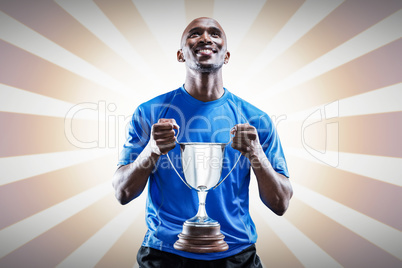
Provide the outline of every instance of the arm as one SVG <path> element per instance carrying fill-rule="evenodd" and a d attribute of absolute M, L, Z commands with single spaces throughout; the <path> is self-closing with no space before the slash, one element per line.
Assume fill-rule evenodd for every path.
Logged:
<path fill-rule="evenodd" d="M 278 215 L 283 215 L 287 209 L 293 192 L 290 182 L 290 180 L 283 175 L 276 172 L 267 158 L 259 141 L 257 130 L 252 126 L 248 124 L 242 124 L 236 126 L 232 133 L 235 134 L 232 145 L 233 148 L 238 150 L 249 159 L 254 173 L 256 175 L 260 197 L 263 203 L 275 213 Z"/>
<path fill-rule="evenodd" d="M 112 183 L 115 190 L 115 196 L 122 205 L 126 204 L 140 195 L 144 189 L 148 179 L 158 160 L 161 155 L 166 153 L 175 147 L 175 143 L 176 139 L 174 129 L 178 127 L 173 119 L 160 119 L 159 122 L 152 126 L 150 140 L 147 145 L 135 161 L 127 165 L 119 166 L 114 175 Z"/>

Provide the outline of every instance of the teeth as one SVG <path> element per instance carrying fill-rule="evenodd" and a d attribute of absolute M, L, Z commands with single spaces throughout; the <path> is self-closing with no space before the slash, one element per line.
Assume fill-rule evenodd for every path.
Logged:
<path fill-rule="evenodd" d="M 203 50 L 199 50 L 199 52 L 204 53 L 212 53 L 212 50 L 208 49 L 201 49 Z"/>

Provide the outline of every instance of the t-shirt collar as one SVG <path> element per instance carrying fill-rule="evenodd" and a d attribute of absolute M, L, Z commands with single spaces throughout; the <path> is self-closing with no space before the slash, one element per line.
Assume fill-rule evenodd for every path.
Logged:
<path fill-rule="evenodd" d="M 197 99 L 192 96 L 188 93 L 184 87 L 184 83 L 180 88 L 183 94 L 182 94 L 186 101 L 190 102 L 191 104 L 200 105 L 212 105 L 210 106 L 220 105 L 225 102 L 228 96 L 228 91 L 224 86 L 224 94 L 218 99 L 211 101 L 205 102 Z"/>

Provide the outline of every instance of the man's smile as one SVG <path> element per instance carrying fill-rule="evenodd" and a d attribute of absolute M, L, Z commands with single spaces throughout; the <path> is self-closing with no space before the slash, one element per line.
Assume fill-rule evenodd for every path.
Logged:
<path fill-rule="evenodd" d="M 212 55 L 214 53 L 212 49 L 200 49 L 202 50 L 198 50 L 197 53 L 197 54 L 204 55 Z"/>
<path fill-rule="evenodd" d="M 209 46 L 200 46 L 195 49 L 195 54 L 202 56 L 209 56 L 217 52 L 217 50 Z"/>

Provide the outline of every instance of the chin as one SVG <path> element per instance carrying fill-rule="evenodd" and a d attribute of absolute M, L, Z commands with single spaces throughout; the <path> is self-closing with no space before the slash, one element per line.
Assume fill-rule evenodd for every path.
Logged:
<path fill-rule="evenodd" d="M 197 71 L 204 73 L 210 73 L 219 71 L 222 68 L 223 64 L 204 64 L 198 63 L 194 69 Z"/>

